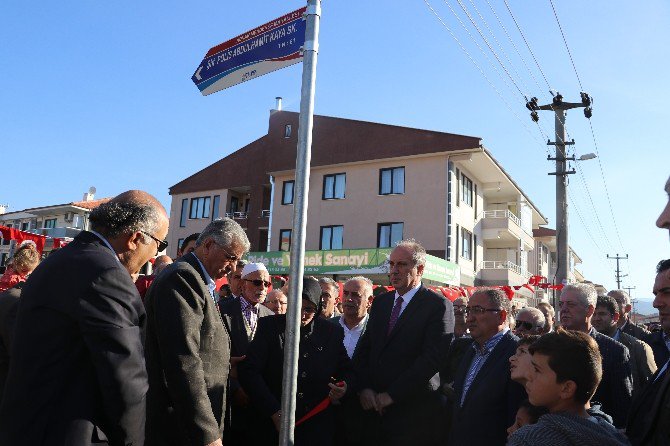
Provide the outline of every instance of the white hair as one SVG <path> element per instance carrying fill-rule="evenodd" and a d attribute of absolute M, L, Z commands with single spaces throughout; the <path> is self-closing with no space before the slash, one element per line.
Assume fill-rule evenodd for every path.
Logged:
<path fill-rule="evenodd" d="M 366 297 L 369 297 L 373 295 L 373 283 L 369 278 L 361 276 L 356 276 L 349 279 L 345 282 L 344 286 L 350 282 L 359 281 L 364 283 L 364 287 L 363 287 L 366 293 Z"/>
<path fill-rule="evenodd" d="M 597 301 L 597 291 L 593 285 L 585 283 L 576 283 L 574 284 L 568 284 L 562 289 L 561 293 L 568 291 L 574 292 L 579 298 L 583 305 L 596 307 Z"/>

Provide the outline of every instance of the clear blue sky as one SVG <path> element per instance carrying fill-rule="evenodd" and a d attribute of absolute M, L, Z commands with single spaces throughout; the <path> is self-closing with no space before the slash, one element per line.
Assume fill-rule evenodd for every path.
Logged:
<path fill-rule="evenodd" d="M 268 114 L 276 96 L 283 96 L 285 109 L 298 111 L 301 64 L 204 98 L 189 80 L 208 48 L 305 4 L 301 1 L 248 0 L 241 2 L 120 1 L 116 2 L 3 2 L 0 6 L 0 78 L 2 85 L 0 116 L 0 147 L 4 159 L 0 200 L 13 210 L 80 199 L 89 186 L 96 185 L 99 196 L 110 196 L 132 187 L 155 193 L 169 208 L 168 187 L 266 133 Z M 448 5 L 469 25 L 457 0 L 429 0 L 497 89 L 492 87 L 422 0 L 324 1 L 315 112 L 323 114 L 478 136 L 554 225 L 554 183 L 542 135 L 529 118 L 518 90 L 510 87 L 463 30 Z M 617 236 L 597 160 L 580 165 L 592 197 L 587 198 L 581 177 L 572 175 L 570 190 L 595 243 L 571 207 L 571 244 L 585 262 L 580 267 L 588 279 L 614 289 L 614 265 L 605 254 L 629 253 L 624 284 L 636 287 L 634 297 L 650 297 L 655 262 L 669 255 L 668 235 L 653 224 L 665 201 L 663 186 L 670 172 L 666 134 L 669 98 L 667 82 L 670 34 L 670 2 L 659 0 L 645 2 L 553 0 L 585 90 L 596 99 L 592 121 L 618 230 Z M 551 86 L 571 101 L 578 101 L 580 90 L 548 0 L 507 0 Z M 547 102 L 551 97 L 503 2 L 490 0 L 530 69 L 526 69 L 484 0 L 473 0 L 513 64 L 500 57 L 523 92 Z M 568 129 L 578 155 L 596 151 L 588 124 L 579 109 L 568 114 Z M 547 135 L 553 131 L 553 116 L 543 111 L 540 121 Z M 484 33 L 488 32 L 469 0 L 462 0 Z M 492 62 L 496 61 L 483 42 L 478 40 Z"/>

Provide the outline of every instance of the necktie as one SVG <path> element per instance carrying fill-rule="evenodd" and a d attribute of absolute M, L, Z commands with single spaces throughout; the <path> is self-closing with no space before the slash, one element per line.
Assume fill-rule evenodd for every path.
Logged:
<path fill-rule="evenodd" d="M 387 332 L 387 336 L 389 335 L 397 322 L 400 315 L 401 308 L 402 308 L 403 299 L 400 295 L 397 299 L 395 304 L 392 310 L 388 326 Z"/>

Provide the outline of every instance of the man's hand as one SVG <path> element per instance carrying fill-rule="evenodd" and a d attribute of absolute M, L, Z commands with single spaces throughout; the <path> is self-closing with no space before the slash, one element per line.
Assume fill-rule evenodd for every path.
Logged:
<path fill-rule="evenodd" d="M 233 404 L 240 407 L 248 407 L 249 405 L 249 398 L 245 391 L 240 387 L 237 390 L 233 396 Z"/>
<path fill-rule="evenodd" d="M 378 412 L 377 394 L 371 389 L 363 389 L 359 394 L 360 404 L 364 410 L 369 410 L 373 409 Z"/>
<path fill-rule="evenodd" d="M 382 415 L 386 407 L 387 407 L 393 404 L 393 400 L 387 392 L 383 392 L 376 395 L 377 409 L 376 409 L 380 415 Z"/>
<path fill-rule="evenodd" d="M 335 402 L 342 398 L 346 392 L 347 388 L 347 383 L 343 381 L 337 384 L 329 383 L 330 391 L 328 395 L 331 401 L 331 402 Z"/>
<path fill-rule="evenodd" d="M 237 365 L 247 357 L 245 356 L 241 356 L 239 357 L 231 357 L 230 360 L 230 369 L 229 378 L 236 379 L 238 378 L 237 369 Z"/>
<path fill-rule="evenodd" d="M 223 446 L 222 441 L 222 439 L 218 439 L 213 442 L 205 446 Z"/>
<path fill-rule="evenodd" d="M 272 415 L 271 418 L 274 424 L 277 431 L 278 432 L 280 431 L 281 423 L 281 411 L 278 411 Z"/>

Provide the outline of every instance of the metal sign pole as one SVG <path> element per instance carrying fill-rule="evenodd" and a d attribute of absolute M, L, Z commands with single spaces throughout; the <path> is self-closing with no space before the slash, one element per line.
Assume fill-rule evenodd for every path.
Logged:
<path fill-rule="evenodd" d="M 318 45 L 319 23 L 321 13 L 320 0 L 308 0 L 308 5 L 305 13 L 306 25 L 299 123 L 299 129 L 296 161 L 293 223 L 290 259 L 289 303 L 287 311 L 284 354 L 281 411 L 280 446 L 294 446 L 295 415 L 300 333 L 302 284 L 304 267 L 305 231 L 307 220 L 307 204 L 309 189 L 310 166 L 315 86 Z"/>

